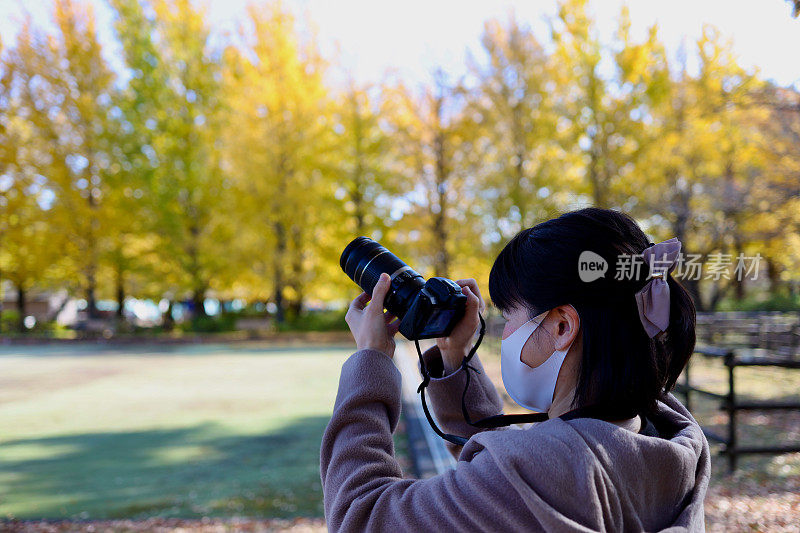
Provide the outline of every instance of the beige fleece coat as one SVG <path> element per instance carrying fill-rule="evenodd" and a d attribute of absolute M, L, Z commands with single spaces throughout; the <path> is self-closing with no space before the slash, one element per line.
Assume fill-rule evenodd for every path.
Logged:
<path fill-rule="evenodd" d="M 437 420 L 445 432 L 471 437 L 460 452 L 456 469 L 427 479 L 403 479 L 401 469 L 395 458 L 392 436 L 398 422 L 401 406 L 401 376 L 390 358 L 381 352 L 367 349 L 356 352 L 343 365 L 333 415 L 323 435 L 320 458 L 326 520 L 330 531 L 553 531 L 562 532 L 617 531 L 704 531 L 703 503 L 710 475 L 709 446 L 696 420 L 671 394 L 664 396 L 651 420 L 662 437 L 647 436 L 601 420 L 581 418 L 567 421 L 555 418 L 521 430 L 481 430 L 465 424 L 461 416 L 460 399 L 464 383 L 463 369 L 431 382 L 428 390 Z M 467 406 L 473 419 L 500 413 L 502 403 L 476 355 L 473 361 L 481 373 L 472 376 Z M 429 362 L 441 357 L 435 347 L 423 354 Z"/>

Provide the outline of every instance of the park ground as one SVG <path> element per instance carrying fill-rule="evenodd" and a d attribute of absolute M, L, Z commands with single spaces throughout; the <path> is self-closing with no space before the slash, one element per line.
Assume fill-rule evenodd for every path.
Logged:
<path fill-rule="evenodd" d="M 226 345 L 195 345 L 128 347 L 65 345 L 0 348 L 0 513 L 0 517 L 24 519 L 69 519 L 75 521 L 124 519 L 145 520 L 152 517 L 204 519 L 187 523 L 194 529 L 215 531 L 232 517 L 269 518 L 273 527 L 299 530 L 321 528 L 322 499 L 319 475 L 319 444 L 335 398 L 340 366 L 353 349 L 349 346 L 287 346 L 241 343 Z M 263 527 L 263 522 L 241 519 L 236 530 Z M 70 524 L 39 524 L 45 528 L 68 528 Z M 118 523 L 119 527 L 135 528 L 135 522 Z"/>
<path fill-rule="evenodd" d="M 268 343 L 125 346 L 75 344 L 0 348 L 0 518 L 25 520 L 0 524 L 21 531 L 119 530 L 124 531 L 184 530 L 189 531 L 324 531 L 319 468 L 319 444 L 335 398 L 340 366 L 353 349 L 348 343 L 284 345 L 275 341 Z M 728 474 L 724 459 L 713 455 L 714 475 L 705 506 L 709 531 L 793 531 L 800 518 L 800 453 L 775 457 L 744 458 L 736 474 Z M 740 436 L 746 443 L 768 440 L 800 440 L 800 416 L 796 414 L 744 415 Z M 755 398 L 774 396 L 793 397 L 800 389 L 797 373 L 754 369 L 741 375 L 742 389 Z M 722 390 L 726 382 L 722 367 L 698 359 L 692 371 L 694 381 Z M 722 434 L 726 417 L 709 402 L 696 403 L 696 418 Z M 488 338 L 481 358 L 496 384 L 501 384 L 496 342 Z M 396 447 L 405 471 L 411 468 L 404 439 L 397 434 Z"/>

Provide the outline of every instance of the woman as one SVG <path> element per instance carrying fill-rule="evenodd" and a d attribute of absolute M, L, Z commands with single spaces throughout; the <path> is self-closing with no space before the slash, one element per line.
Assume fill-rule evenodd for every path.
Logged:
<path fill-rule="evenodd" d="M 460 411 L 466 370 L 460 363 L 469 350 L 483 304 L 475 280 L 458 281 L 468 298 L 467 313 L 448 338 L 441 339 L 422 356 L 433 375 L 427 388 L 437 419 L 445 432 L 470 437 L 464 446 L 449 445 L 458 456 L 456 469 L 425 480 L 402 479 L 391 438 L 400 414 L 401 378 L 392 361 L 397 321 L 383 311 L 383 299 L 389 287 L 389 276 L 383 275 L 370 298 L 365 292 L 353 301 L 346 318 L 359 349 L 343 365 L 334 411 L 321 443 L 321 467 L 325 512 L 329 530 L 446 531 L 607 531 L 704 530 L 703 502 L 710 474 L 709 445 L 691 414 L 669 393 L 693 351 L 695 340 L 695 309 L 687 292 L 670 276 L 681 245 L 674 239 L 653 245 L 632 218 L 612 210 L 589 208 L 568 213 L 520 232 L 505 246 L 492 267 L 489 282 L 490 297 L 506 319 L 501 345 L 502 378 L 509 395 L 524 408 L 547 412 L 550 419 L 521 428 L 482 430 L 466 423 Z M 472 420 L 500 413 L 502 402 L 475 355 L 471 363 L 481 372 L 473 374 L 467 393 L 467 407 Z M 615 269 L 625 257 L 644 259 L 640 271 L 616 276 Z M 585 277 L 587 256 L 597 269 L 606 261 L 607 272 Z"/>

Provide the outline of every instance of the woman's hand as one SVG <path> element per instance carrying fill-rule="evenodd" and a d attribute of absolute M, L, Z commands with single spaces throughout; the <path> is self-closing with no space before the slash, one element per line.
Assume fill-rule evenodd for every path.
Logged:
<path fill-rule="evenodd" d="M 456 283 L 462 288 L 462 292 L 467 296 L 465 315 L 447 337 L 435 339 L 441 353 L 445 374 L 449 374 L 458 368 L 472 346 L 472 339 L 479 325 L 479 312 L 484 312 L 485 306 L 475 279 L 470 278 L 457 280 Z"/>
<path fill-rule="evenodd" d="M 384 311 L 384 299 L 389 290 L 391 282 L 389 274 L 383 273 L 374 287 L 372 296 L 364 292 L 352 301 L 346 314 L 345 319 L 354 337 L 358 350 L 367 349 L 373 349 L 383 352 L 389 357 L 393 357 L 395 346 L 394 336 L 398 330 L 400 321 L 392 314 Z"/>

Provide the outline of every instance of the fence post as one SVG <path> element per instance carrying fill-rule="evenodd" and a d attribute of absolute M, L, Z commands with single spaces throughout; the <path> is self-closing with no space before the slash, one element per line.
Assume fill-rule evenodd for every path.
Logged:
<path fill-rule="evenodd" d="M 729 390 L 726 405 L 729 417 L 727 451 L 730 472 L 736 471 L 737 466 L 737 454 L 736 450 L 737 446 L 736 429 L 736 402 L 734 374 L 735 364 L 733 352 L 729 350 L 725 355 L 725 364 L 728 368 L 728 372 Z"/>

